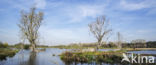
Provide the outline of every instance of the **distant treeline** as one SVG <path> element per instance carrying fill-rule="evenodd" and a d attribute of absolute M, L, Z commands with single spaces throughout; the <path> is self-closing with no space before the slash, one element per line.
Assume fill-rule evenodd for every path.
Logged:
<path fill-rule="evenodd" d="M 122 46 L 124 48 L 156 48 L 156 41 L 148 41 L 150 42 L 142 43 L 123 43 Z"/>
<path fill-rule="evenodd" d="M 19 48 L 28 49 L 30 48 L 30 44 L 27 44 L 19 43 L 14 45 L 15 48 L 18 48 L 21 49 Z M 40 48 L 46 48 L 50 46 L 42 45 L 38 45 L 35 47 Z"/>
<path fill-rule="evenodd" d="M 140 43 L 122 43 L 122 48 L 156 48 L 156 41 L 148 41 L 150 42 Z M 81 43 L 77 44 L 71 44 L 67 46 L 74 47 L 78 47 L 76 46 L 83 47 L 94 47 L 98 44 L 96 43 Z M 111 42 L 110 42 L 106 44 L 105 43 L 101 44 L 101 48 L 117 48 L 117 43 Z M 62 47 L 63 47 L 63 45 L 59 45 Z M 58 47 L 60 46 L 55 46 Z M 65 45 L 64 47 L 66 47 Z"/>
<path fill-rule="evenodd" d="M 0 48 L 7 48 L 9 46 L 8 43 L 4 42 L 6 43 L 0 42 Z"/>
<path fill-rule="evenodd" d="M 51 46 L 41 45 L 37 45 L 38 48 L 46 48 L 50 47 L 63 48 L 70 48 L 68 47 L 75 48 L 79 48 L 84 47 L 82 48 L 91 47 L 96 47 L 97 45 L 97 43 L 78 43 L 80 44 L 76 43 L 74 43 L 69 45 L 65 45 Z M 156 48 L 156 41 L 147 41 L 149 42 L 141 43 L 137 43 L 139 42 L 135 43 L 134 42 L 132 43 L 122 43 L 122 48 Z M 24 44 L 20 43 L 13 45 L 8 45 L 8 43 L 4 43 L 0 42 L 0 48 L 6 48 L 10 47 L 17 48 L 22 48 L 23 46 L 23 49 L 29 49 L 30 48 L 30 44 Z M 113 42 L 111 42 L 107 43 L 107 44 L 103 42 L 103 44 L 101 44 L 101 48 L 117 48 L 117 43 Z"/>
<path fill-rule="evenodd" d="M 30 48 L 30 44 L 26 44 L 20 43 L 14 45 L 10 45 L 6 42 L 4 43 L 0 41 L 0 48 L 12 48 L 23 49 L 21 48 L 25 49 L 29 49 Z M 37 45 L 38 48 L 46 48 L 50 46 L 42 45 Z"/>

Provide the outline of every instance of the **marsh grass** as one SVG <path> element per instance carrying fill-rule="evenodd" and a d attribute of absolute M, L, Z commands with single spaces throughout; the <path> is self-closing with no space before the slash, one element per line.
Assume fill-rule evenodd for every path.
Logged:
<path fill-rule="evenodd" d="M 99 62 L 113 63 L 118 62 L 118 63 L 121 62 L 122 57 L 121 54 L 123 51 L 119 51 L 113 52 L 115 51 L 110 51 L 108 52 L 65 52 L 60 55 L 60 58 L 65 62 L 84 62 L 88 63 L 93 62 L 93 61 L 98 63 Z"/>
<path fill-rule="evenodd" d="M 13 50 L 8 48 L 0 48 L 0 60 L 4 60 L 8 57 L 12 57 L 20 50 L 15 49 L 17 50 Z"/>

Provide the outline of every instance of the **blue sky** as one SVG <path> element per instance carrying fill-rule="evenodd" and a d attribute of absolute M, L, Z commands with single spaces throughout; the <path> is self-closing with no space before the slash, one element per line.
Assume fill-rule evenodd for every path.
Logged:
<path fill-rule="evenodd" d="M 0 41 L 4 42 L 8 42 L 10 44 L 15 44 L 21 41 L 19 37 L 19 29 L 17 25 L 19 23 L 20 19 L 20 11 L 22 10 L 29 11 L 29 9 L 33 6 L 37 7 L 37 11 L 43 11 L 44 13 L 44 18 L 43 23 L 39 31 L 40 31 L 40 43 L 37 44 L 53 45 L 68 44 L 77 42 L 77 43 L 81 42 L 83 43 L 92 42 L 96 42 L 96 40 L 93 35 L 89 32 L 88 24 L 94 21 L 95 21 L 96 17 L 103 15 L 104 15 L 109 19 L 111 26 L 110 26 L 113 30 L 113 31 L 109 39 L 111 41 L 116 41 L 116 32 L 120 32 L 122 34 L 124 42 L 125 41 L 130 41 L 136 39 L 144 39 L 148 41 L 156 41 L 156 12 L 156 0 L 0 0 Z"/>

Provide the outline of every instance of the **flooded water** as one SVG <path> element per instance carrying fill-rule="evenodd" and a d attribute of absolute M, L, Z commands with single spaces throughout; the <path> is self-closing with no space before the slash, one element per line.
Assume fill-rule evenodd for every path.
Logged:
<path fill-rule="evenodd" d="M 48 47 L 45 51 L 36 53 L 31 52 L 28 50 L 22 50 L 17 53 L 16 54 L 14 57 L 10 58 L 8 56 L 7 60 L 4 60 L 0 61 L 0 65 L 71 65 L 69 64 L 74 65 L 96 65 L 98 64 L 94 62 L 90 63 L 70 63 L 64 62 L 60 59 L 59 54 L 61 54 L 63 52 L 67 51 L 67 49 L 49 48 Z M 156 54 L 156 51 L 133 51 L 130 53 L 147 53 Z M 100 63 L 100 65 L 113 65 L 115 64 L 104 63 Z M 109 51 L 109 49 L 106 50 L 102 49 L 100 50 L 103 51 Z M 117 63 L 114 65 L 118 65 Z"/>
<path fill-rule="evenodd" d="M 145 50 L 141 51 L 130 51 L 126 53 L 128 53 L 141 54 L 149 54 L 156 55 L 156 50 Z"/>
<path fill-rule="evenodd" d="M 120 49 L 98 49 L 98 51 L 115 51 Z"/>
<path fill-rule="evenodd" d="M 15 56 L 11 58 L 7 58 L 7 60 L 0 61 L 0 65 L 63 65 L 64 64 L 63 61 L 61 61 L 60 57 L 58 55 L 65 51 L 66 51 L 66 49 L 62 49 L 52 48 L 47 48 L 45 51 L 36 53 L 33 53 L 28 50 L 19 51 Z M 52 55 L 55 54 L 55 56 Z"/>

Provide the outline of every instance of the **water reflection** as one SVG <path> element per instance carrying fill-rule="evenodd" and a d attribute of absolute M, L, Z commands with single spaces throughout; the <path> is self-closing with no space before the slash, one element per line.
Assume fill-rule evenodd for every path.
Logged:
<path fill-rule="evenodd" d="M 151 54 L 156 55 L 156 51 L 154 50 L 145 50 L 141 51 L 130 51 L 126 53 L 130 53 L 141 54 Z"/>
<path fill-rule="evenodd" d="M 28 63 L 28 65 L 36 65 L 36 52 L 31 52 L 30 55 Z"/>
<path fill-rule="evenodd" d="M 36 62 L 37 64 L 36 59 L 36 52 L 31 52 L 30 52 L 28 57 L 27 55 L 28 59 L 27 57 L 26 59 L 26 54 L 21 53 L 19 56 L 21 57 L 18 58 L 19 64 L 16 65 L 37 65 Z M 16 61 L 16 60 L 15 59 L 15 61 Z"/>
<path fill-rule="evenodd" d="M 115 64 L 105 63 L 101 62 L 101 63 L 92 62 L 88 63 L 80 62 L 65 62 L 64 61 L 65 65 L 122 65 L 120 64 Z"/>
<path fill-rule="evenodd" d="M 67 49 L 50 48 L 49 49 L 48 47 L 45 51 L 36 53 L 34 52 L 32 52 L 28 50 L 22 50 L 18 52 L 15 56 L 11 58 L 7 58 L 7 60 L 0 61 L 0 65 L 121 65 L 118 63 L 112 63 L 114 64 L 110 63 L 106 63 L 100 62 L 101 63 L 93 62 L 87 63 L 81 62 L 83 63 L 79 62 L 66 62 L 61 60 L 59 56 L 60 53 L 61 55 L 61 53 L 66 51 Z M 101 51 L 106 51 L 109 49 L 105 50 L 104 49 Z M 151 52 L 154 53 L 156 53 L 156 51 Z M 147 50 L 146 53 L 149 53 L 150 51 L 148 52 Z"/>

